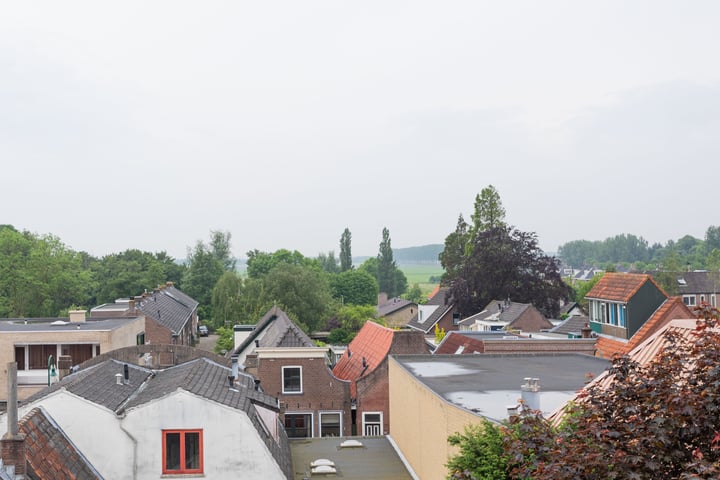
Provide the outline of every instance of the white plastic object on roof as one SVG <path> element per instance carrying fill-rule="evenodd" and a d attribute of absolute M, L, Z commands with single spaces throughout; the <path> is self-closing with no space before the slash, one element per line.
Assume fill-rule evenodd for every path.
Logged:
<path fill-rule="evenodd" d="M 310 463 L 311 468 L 322 466 L 330 466 L 334 467 L 335 466 L 334 462 L 328 459 L 318 459 Z"/>
<path fill-rule="evenodd" d="M 340 448 L 354 448 L 363 447 L 363 445 L 360 441 L 352 439 L 350 440 L 346 440 L 341 443 Z"/>

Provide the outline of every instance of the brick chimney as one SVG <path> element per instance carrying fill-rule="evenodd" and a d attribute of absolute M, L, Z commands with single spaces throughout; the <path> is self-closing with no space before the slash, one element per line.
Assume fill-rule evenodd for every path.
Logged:
<path fill-rule="evenodd" d="M 0 455 L 4 465 L 14 467 L 14 471 L 16 480 L 25 478 L 26 470 L 25 435 L 19 432 L 18 421 L 17 394 L 17 365 L 15 362 L 7 363 L 7 385 L 8 389 L 7 410 L 7 422 L 8 428 L 7 432 L 0 441 Z"/>
<path fill-rule="evenodd" d="M 590 338 L 591 336 L 592 329 L 588 326 L 590 325 L 586 323 L 582 329 L 581 330 L 581 337 L 584 338 Z"/>

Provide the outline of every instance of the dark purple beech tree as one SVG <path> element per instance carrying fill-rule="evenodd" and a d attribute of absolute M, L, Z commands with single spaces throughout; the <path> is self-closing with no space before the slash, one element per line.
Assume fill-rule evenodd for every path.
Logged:
<path fill-rule="evenodd" d="M 556 258 L 544 254 L 538 245 L 535 233 L 522 232 L 507 225 L 499 225 L 489 229 L 476 232 L 461 256 L 458 244 L 458 231 L 447 237 L 453 244 L 454 255 L 445 257 L 446 262 L 452 259 L 453 265 L 442 263 L 447 272 L 452 272 L 452 277 L 447 276 L 442 280 L 448 285 L 461 315 L 471 315 L 483 310 L 492 300 L 507 299 L 523 303 L 531 303 L 546 316 L 550 318 L 557 318 L 561 300 L 569 300 L 572 290 L 563 280 L 559 272 L 559 262 Z"/>

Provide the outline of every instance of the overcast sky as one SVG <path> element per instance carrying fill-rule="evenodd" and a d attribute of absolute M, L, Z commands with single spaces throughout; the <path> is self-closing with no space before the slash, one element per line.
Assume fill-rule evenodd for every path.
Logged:
<path fill-rule="evenodd" d="M 346 226 L 351 230 L 353 255 L 376 255 L 383 227 L 389 228 L 394 248 L 444 242 L 461 213 L 469 220 L 475 195 L 490 183 L 498 189 L 511 225 L 537 233 L 541 247 L 550 252 L 571 239 L 598 240 L 628 232 L 659 243 L 688 234 L 703 238 L 708 225 L 718 225 L 720 162 L 720 2 L 606 1 L 309 1 L 249 2 L 5 2 L 0 12 L 0 222 L 40 234 L 53 233 L 70 247 L 100 256 L 132 248 L 167 252 L 180 259 L 197 240 L 208 240 L 210 230 L 230 230 L 237 257 L 249 250 L 296 249 L 309 256 L 338 249 L 340 235 Z"/>

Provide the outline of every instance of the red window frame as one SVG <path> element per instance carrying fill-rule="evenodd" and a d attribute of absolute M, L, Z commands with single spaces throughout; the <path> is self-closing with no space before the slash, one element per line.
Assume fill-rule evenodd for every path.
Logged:
<path fill-rule="evenodd" d="M 162 473 L 171 475 L 174 474 L 187 474 L 204 473 L 204 467 L 203 429 L 175 429 L 173 430 L 162 430 Z M 186 463 L 186 450 L 185 446 L 186 436 L 189 433 L 197 433 L 199 444 L 199 458 L 198 464 L 199 468 L 195 469 L 190 469 L 185 467 Z M 179 444 L 180 461 L 180 465 L 179 469 L 167 469 L 167 440 L 168 434 L 179 434 L 180 446 Z"/>

